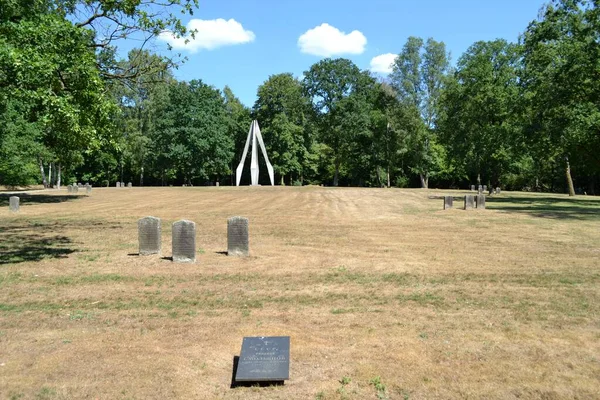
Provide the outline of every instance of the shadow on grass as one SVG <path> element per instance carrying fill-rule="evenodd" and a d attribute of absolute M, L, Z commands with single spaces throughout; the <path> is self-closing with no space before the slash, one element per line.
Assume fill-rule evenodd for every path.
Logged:
<path fill-rule="evenodd" d="M 600 221 L 600 201 L 577 198 L 563 198 L 532 196 L 520 196 L 518 197 L 488 197 L 486 201 L 488 208 L 509 213 L 522 213 L 537 217 L 559 219 L 569 219 L 586 221 Z"/>
<path fill-rule="evenodd" d="M 9 229 L 3 229 L 0 235 L 0 265 L 7 264 L 15 264 L 24 262 L 37 261 L 50 258 L 65 258 L 70 254 L 76 251 L 72 246 L 73 242 L 70 238 L 61 235 L 47 236 L 43 236 L 39 234 L 21 234 L 13 232 Z"/>
<path fill-rule="evenodd" d="M 76 200 L 83 197 L 87 196 L 79 194 L 67 195 L 41 195 L 23 194 L 25 193 L 17 194 L 8 194 L 0 193 L 0 207 L 4 207 L 8 206 L 10 197 L 15 196 L 20 197 L 20 205 L 22 206 L 25 204 L 38 204 L 59 203 Z"/>

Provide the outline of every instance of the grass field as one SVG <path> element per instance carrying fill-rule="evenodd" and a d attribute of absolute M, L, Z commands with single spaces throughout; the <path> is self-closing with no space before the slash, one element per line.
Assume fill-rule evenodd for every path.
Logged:
<path fill-rule="evenodd" d="M 469 212 L 458 209 L 442 211 L 443 200 L 427 199 L 444 191 L 342 188 L 94 188 L 91 197 L 54 191 L 22 197 L 20 214 L 8 212 L 8 197 L 0 197 L 0 399 L 378 399 L 600 399 L 600 197 L 507 193 L 487 199 L 487 209 Z M 243 336 L 291 335 L 291 379 L 282 387 L 230 389 L 233 359 L 239 352 Z M 171 223 L 182 218 L 196 221 L 198 254 L 195 265 L 171 263 Z M 162 218 L 163 256 L 137 257 L 137 219 L 149 215 Z M 250 258 L 225 257 L 227 216 L 242 215 L 250 218 Z"/>

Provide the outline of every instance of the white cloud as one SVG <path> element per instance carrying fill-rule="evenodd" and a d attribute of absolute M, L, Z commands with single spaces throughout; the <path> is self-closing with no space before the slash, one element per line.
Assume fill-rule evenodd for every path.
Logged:
<path fill-rule="evenodd" d="M 167 31 L 163 32 L 159 35 L 159 39 L 167 42 L 175 49 L 189 50 L 192 54 L 200 50 L 212 50 L 224 46 L 248 43 L 254 41 L 255 35 L 252 31 L 244 29 L 240 23 L 233 19 L 226 20 L 222 19 L 209 20 L 191 19 L 187 25 L 188 31 L 196 31 L 194 39 L 189 35 L 186 37 L 176 38 L 171 31 Z"/>
<path fill-rule="evenodd" d="M 396 54 L 388 53 L 374 57 L 371 61 L 370 64 L 370 69 L 372 72 L 388 74 L 392 73 L 392 66 L 397 56 Z"/>
<path fill-rule="evenodd" d="M 298 45 L 303 53 L 327 57 L 344 54 L 362 54 L 368 41 L 361 31 L 355 30 L 348 34 L 342 32 L 336 28 L 326 23 L 321 24 L 321 25 L 307 31 L 298 38 Z"/>

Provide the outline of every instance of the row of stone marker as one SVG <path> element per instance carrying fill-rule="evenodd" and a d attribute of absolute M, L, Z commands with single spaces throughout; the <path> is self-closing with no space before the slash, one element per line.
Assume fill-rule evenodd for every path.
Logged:
<path fill-rule="evenodd" d="M 86 194 L 90 194 L 92 189 L 92 186 L 88 183 L 87 183 L 84 185 L 83 185 L 79 183 L 78 184 L 68 185 L 67 187 L 68 193 L 77 193 L 79 192 L 79 188 L 85 188 L 86 192 Z"/>
<path fill-rule="evenodd" d="M 196 226 L 193 221 L 181 220 L 173 223 L 172 228 L 172 260 L 175 262 L 195 262 L 196 258 Z M 145 255 L 160 254 L 161 250 L 161 219 L 149 216 L 138 220 L 139 255 Z M 228 226 L 227 233 L 228 241 L 227 254 L 231 256 L 249 256 L 249 228 L 248 219 L 243 217 L 232 217 L 228 219 Z"/>
<path fill-rule="evenodd" d="M 129 182 L 126 187 L 125 182 L 116 182 L 116 187 L 118 188 L 122 188 L 120 187 L 124 188 L 125 187 L 132 188 L 132 184 L 133 183 Z"/>
<path fill-rule="evenodd" d="M 487 185 L 479 185 L 478 188 L 478 193 L 481 194 L 485 192 L 488 192 L 488 188 Z M 490 195 L 495 194 L 500 194 L 501 192 L 500 186 L 496 188 L 491 188 L 489 189 L 489 193 Z M 471 191 L 475 191 L 476 186 L 475 185 L 471 185 Z"/>
<path fill-rule="evenodd" d="M 484 194 L 479 194 L 475 196 L 473 195 L 468 195 L 464 196 L 464 210 L 471 210 L 475 208 L 480 209 L 486 209 L 486 200 Z M 453 208 L 453 204 L 454 196 L 444 196 L 444 210 L 451 209 Z"/>

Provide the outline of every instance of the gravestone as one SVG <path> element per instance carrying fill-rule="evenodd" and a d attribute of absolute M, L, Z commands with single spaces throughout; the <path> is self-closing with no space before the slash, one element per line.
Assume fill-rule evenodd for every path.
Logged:
<path fill-rule="evenodd" d="M 139 252 L 140 255 L 160 254 L 161 248 L 161 222 L 159 218 L 148 216 L 149 217 L 142 218 L 138 220 L 138 230 Z"/>
<path fill-rule="evenodd" d="M 472 195 L 466 195 L 464 201 L 464 209 L 467 210 L 472 210 L 474 207 L 474 196 Z"/>
<path fill-rule="evenodd" d="M 484 186 L 480 185 L 478 187 L 478 193 L 482 193 L 483 189 L 483 187 Z"/>
<path fill-rule="evenodd" d="M 18 212 L 20 207 L 20 198 L 16 196 L 11 196 L 9 199 L 9 208 L 11 212 Z"/>
<path fill-rule="evenodd" d="M 488 188 L 487 189 L 487 185 L 483 185 L 483 192 L 487 192 Z"/>
<path fill-rule="evenodd" d="M 496 189 L 496 193 L 499 194 L 501 193 L 501 191 L 500 187 L 497 187 Z"/>
<path fill-rule="evenodd" d="M 120 182 L 116 182 L 116 187 L 119 188 L 120 186 Z"/>
<path fill-rule="evenodd" d="M 491 195 L 495 193 L 495 190 L 491 188 L 489 188 L 489 195 Z"/>
<path fill-rule="evenodd" d="M 73 193 L 78 193 L 79 187 L 75 185 L 72 186 Z"/>
<path fill-rule="evenodd" d="M 196 258 L 196 238 L 195 223 L 187 220 L 181 220 L 174 223 L 172 227 L 172 257 L 174 262 L 195 262 Z"/>
<path fill-rule="evenodd" d="M 444 210 L 448 209 L 452 209 L 453 207 L 453 196 L 444 196 Z"/>
<path fill-rule="evenodd" d="M 121 187 L 124 188 L 125 188 L 125 183 L 123 182 L 121 182 Z"/>
<path fill-rule="evenodd" d="M 127 186 L 128 188 L 132 188 L 132 184 L 130 181 Z"/>
<path fill-rule="evenodd" d="M 215 185 L 217 186 L 215 187 L 217 187 L 221 186 L 220 185 L 219 181 L 218 183 L 217 181 Z"/>
<path fill-rule="evenodd" d="M 485 209 L 486 207 L 486 203 L 485 205 L 486 199 L 484 194 L 478 194 L 477 197 L 476 201 L 477 203 L 476 205 L 478 209 Z"/>
<path fill-rule="evenodd" d="M 77 184 L 77 188 L 78 187 L 80 188 L 84 186 L 82 184 L 78 182 Z"/>
<path fill-rule="evenodd" d="M 89 194 L 91 193 L 92 187 L 91 185 L 87 184 L 86 187 L 86 194 L 90 195 Z"/>
<path fill-rule="evenodd" d="M 72 186 L 70 185 L 67 186 L 68 193 L 72 193 Z"/>
<path fill-rule="evenodd" d="M 227 231 L 228 237 L 228 245 L 227 254 L 230 256 L 249 256 L 249 224 L 247 218 L 236 216 L 228 219 L 228 227 Z"/>
<path fill-rule="evenodd" d="M 471 189 L 469 190 L 474 191 L 475 191 L 475 185 L 471 185 Z"/>
<path fill-rule="evenodd" d="M 235 381 L 240 382 L 280 382 L 289 379 L 290 349 L 290 336 L 279 336 L 277 337 L 244 337 L 235 377 Z"/>

